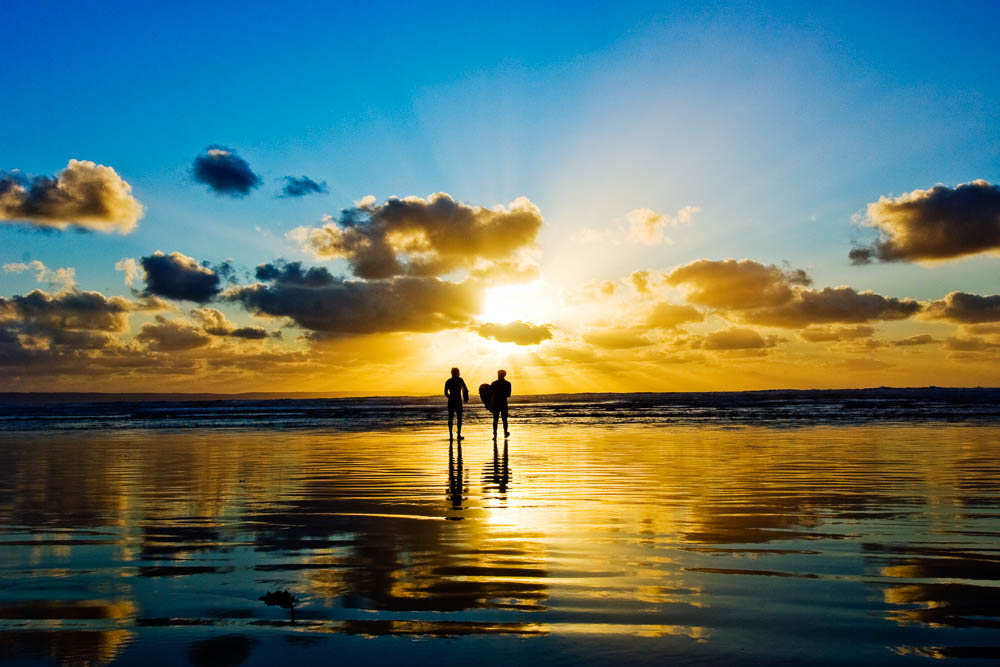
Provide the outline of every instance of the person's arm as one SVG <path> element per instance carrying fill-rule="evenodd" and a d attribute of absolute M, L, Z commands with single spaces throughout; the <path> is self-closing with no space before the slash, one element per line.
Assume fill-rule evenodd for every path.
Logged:
<path fill-rule="evenodd" d="M 448 381 L 446 381 L 444 387 L 444 393 L 445 397 L 450 399 L 450 398 L 448 390 L 449 389 L 448 385 Z"/>
<path fill-rule="evenodd" d="M 512 386 L 510 382 L 508 380 L 506 390 L 506 394 L 508 398 L 512 395 Z"/>
<path fill-rule="evenodd" d="M 463 378 L 462 383 L 462 389 L 463 399 L 466 404 L 469 400 L 469 391 L 467 386 Z"/>

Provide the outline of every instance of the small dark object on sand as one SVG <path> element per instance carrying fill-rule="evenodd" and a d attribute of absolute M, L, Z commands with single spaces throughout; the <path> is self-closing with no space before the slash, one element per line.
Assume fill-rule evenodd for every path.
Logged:
<path fill-rule="evenodd" d="M 268 592 L 258 599 L 262 601 L 268 606 L 278 606 L 289 610 L 291 620 L 295 621 L 295 607 L 298 601 L 294 593 L 285 589 L 272 592 Z"/>

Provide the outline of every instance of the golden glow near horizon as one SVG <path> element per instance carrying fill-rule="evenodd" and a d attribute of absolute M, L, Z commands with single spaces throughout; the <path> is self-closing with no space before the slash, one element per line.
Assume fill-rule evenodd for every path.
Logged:
<path fill-rule="evenodd" d="M 640 263 L 637 247 L 667 246 L 664 228 L 676 236 L 698 224 L 695 213 L 667 216 L 644 211 L 642 235 L 633 233 L 631 218 L 564 240 L 548 263 L 536 237 L 543 226 L 541 211 L 526 198 L 493 209 L 471 206 L 439 193 L 379 203 L 367 198 L 343 220 L 327 219 L 320 228 L 301 228 L 288 237 L 316 256 L 314 264 L 277 260 L 257 266 L 252 280 L 222 286 L 222 271 L 173 250 L 116 262 L 133 296 L 109 296 L 77 286 L 75 267 L 50 267 L 39 261 L 4 264 L 3 273 L 32 275 L 42 288 L 0 301 L 0 325 L 8 329 L 9 390 L 279 392 L 338 392 L 352 394 L 436 395 L 451 366 L 460 367 L 471 386 L 494 379 L 497 368 L 506 368 L 518 394 L 573 392 L 684 391 L 1000 384 L 1000 296 L 953 291 L 922 300 L 843 285 L 819 285 L 812 270 L 742 258 L 695 258 L 650 268 Z M 887 245 L 852 250 L 858 263 L 871 262 L 876 253 L 930 253 L 911 229 L 896 251 Z M 910 193 L 904 203 L 945 196 L 987 196 L 997 188 L 977 181 L 941 195 L 937 189 Z M 918 224 L 909 208 L 900 214 L 893 199 L 879 204 L 893 213 L 893 229 Z M 634 257 L 634 270 L 608 278 L 593 275 L 625 257 Z M 332 260 L 347 261 L 348 274 L 333 273 Z M 964 253 L 969 249 L 947 247 L 939 252 Z"/>

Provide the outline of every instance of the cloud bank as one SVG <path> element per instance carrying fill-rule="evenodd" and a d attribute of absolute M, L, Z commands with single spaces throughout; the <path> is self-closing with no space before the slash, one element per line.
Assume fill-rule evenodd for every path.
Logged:
<path fill-rule="evenodd" d="M 289 318 L 300 327 L 316 332 L 350 334 L 403 331 L 428 332 L 466 326 L 482 308 L 482 290 L 471 282 L 455 283 L 432 277 L 401 276 L 383 280 L 353 281 L 333 276 L 324 267 L 303 270 L 299 262 L 277 262 L 257 266 L 256 276 L 260 283 L 228 289 L 223 295 L 226 300 L 239 303 L 254 315 Z"/>
<path fill-rule="evenodd" d="M 887 297 L 868 291 L 863 292 L 844 286 L 819 290 L 809 289 L 812 279 L 801 269 L 784 270 L 772 265 L 767 266 L 748 259 L 737 261 L 730 259 L 718 261 L 702 259 L 674 269 L 666 277 L 666 283 L 685 289 L 689 302 L 718 309 L 720 313 L 749 324 L 786 328 L 802 328 L 814 324 L 861 324 L 877 320 L 895 320 L 908 318 L 923 309 L 916 300 Z"/>
<path fill-rule="evenodd" d="M 0 221 L 18 222 L 45 228 L 64 229 L 68 227 L 96 231 L 126 234 L 134 230 L 143 214 L 143 207 L 132 195 L 131 186 L 117 175 L 113 168 L 89 161 L 70 159 L 66 168 L 55 177 L 41 176 L 26 178 L 18 172 L 0 172 Z"/>

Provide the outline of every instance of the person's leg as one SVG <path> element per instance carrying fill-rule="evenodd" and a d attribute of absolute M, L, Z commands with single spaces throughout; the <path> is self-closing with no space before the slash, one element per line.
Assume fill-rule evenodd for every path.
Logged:
<path fill-rule="evenodd" d="M 448 409 L 448 421 L 449 435 L 449 439 L 453 439 L 453 421 L 455 413 L 455 409 L 453 405 L 449 402 Z"/>
<path fill-rule="evenodd" d="M 463 407 L 461 403 L 456 406 L 456 412 L 457 436 L 460 441 L 462 438 L 461 432 L 462 428 L 463 414 Z"/>
<path fill-rule="evenodd" d="M 497 430 L 499 415 L 499 410 L 493 412 L 493 434 L 494 440 L 497 436 Z"/>
<path fill-rule="evenodd" d="M 509 414 L 508 409 L 505 405 L 502 412 L 502 416 L 504 432 L 504 436 L 505 438 L 509 436 L 508 421 L 508 416 Z"/>

